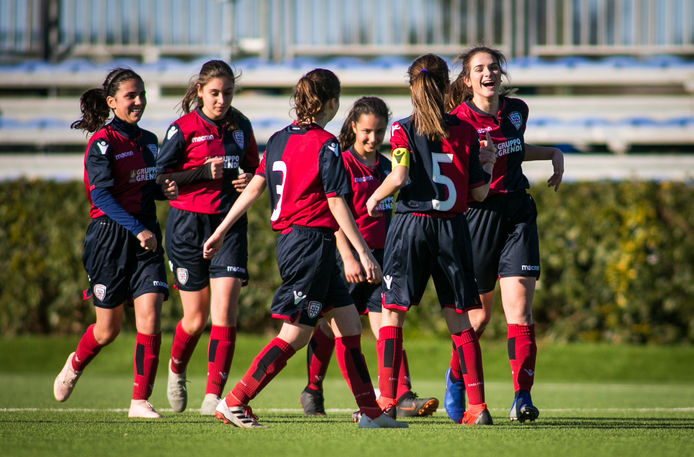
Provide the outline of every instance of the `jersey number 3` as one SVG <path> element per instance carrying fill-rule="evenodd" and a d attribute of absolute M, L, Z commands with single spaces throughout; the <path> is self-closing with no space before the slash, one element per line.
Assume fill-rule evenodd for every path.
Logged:
<path fill-rule="evenodd" d="M 453 163 L 453 154 L 432 153 L 432 179 L 434 183 L 444 185 L 447 190 L 447 198 L 443 200 L 432 199 L 432 209 L 439 211 L 450 211 L 454 206 L 456 201 L 457 193 L 453 181 L 448 177 L 442 174 L 440 164 L 443 163 Z"/>
<path fill-rule="evenodd" d="M 271 215 L 271 221 L 273 222 L 277 220 L 280 216 L 282 200 L 284 185 L 286 179 L 287 169 L 286 163 L 282 161 L 277 161 L 272 163 L 272 172 L 280 172 L 282 176 L 281 183 L 275 186 L 275 192 L 277 196 L 277 203 Z"/>

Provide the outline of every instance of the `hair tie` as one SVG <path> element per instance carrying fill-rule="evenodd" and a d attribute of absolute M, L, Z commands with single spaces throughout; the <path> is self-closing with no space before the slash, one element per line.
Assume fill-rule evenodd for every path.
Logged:
<path fill-rule="evenodd" d="M 427 68 L 424 68 L 420 69 L 419 73 L 429 73 L 429 70 Z"/>

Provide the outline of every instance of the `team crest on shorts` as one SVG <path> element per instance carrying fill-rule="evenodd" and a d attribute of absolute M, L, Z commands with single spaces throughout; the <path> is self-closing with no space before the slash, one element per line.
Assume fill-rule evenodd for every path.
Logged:
<path fill-rule="evenodd" d="M 244 132 L 241 130 L 237 130 L 233 131 L 233 137 L 236 143 L 239 147 L 239 148 L 243 149 L 244 145 Z"/>
<path fill-rule="evenodd" d="M 314 301 L 310 301 L 307 306 L 307 313 L 309 317 L 309 318 L 313 319 L 318 317 L 322 309 L 322 305 L 320 302 Z"/>
<path fill-rule="evenodd" d="M 176 275 L 178 280 L 180 284 L 185 285 L 187 282 L 189 278 L 189 273 L 187 269 L 185 268 L 177 268 L 176 271 Z"/>
<path fill-rule="evenodd" d="M 516 128 L 519 131 L 522 125 L 522 118 L 519 112 L 515 111 L 509 114 L 508 117 L 511 122 Z"/>
<path fill-rule="evenodd" d="M 107 289 L 105 285 L 101 284 L 95 284 L 93 287 L 93 291 L 95 296 L 101 301 L 103 301 L 105 297 Z"/>

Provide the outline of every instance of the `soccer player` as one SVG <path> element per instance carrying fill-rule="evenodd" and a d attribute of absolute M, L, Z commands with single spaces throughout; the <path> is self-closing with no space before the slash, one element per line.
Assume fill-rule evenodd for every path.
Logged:
<path fill-rule="evenodd" d="M 59 402 L 67 401 L 84 369 L 104 346 L 112 342 L 119 333 L 125 303 L 133 302 L 137 332 L 134 359 L 134 379 L 132 397 L 128 417 L 157 418 L 162 417 L 147 400 L 151 395 L 157 370 L 161 340 L 160 325 L 161 305 L 168 295 L 160 228 L 156 216 L 155 199 L 176 198 L 177 185 L 166 179 L 160 187 L 155 182 L 155 160 L 158 142 L 154 134 L 138 127 L 146 105 L 145 86 L 140 76 L 130 69 L 118 68 L 110 72 L 100 88 L 89 89 L 80 98 L 82 117 L 70 127 L 93 133 L 87 145 L 84 162 L 84 179 L 92 220 L 87 230 L 84 246 L 83 262 L 91 284 L 84 296 L 92 296 L 97 321 L 87 329 L 54 382 L 54 396 Z M 114 119 L 104 125 L 112 111 Z"/>
<path fill-rule="evenodd" d="M 200 414 L 213 415 L 225 385 L 234 353 L 239 296 L 241 288 L 248 283 L 247 262 L 247 221 L 244 216 L 227 232 L 222 249 L 213 260 L 204 259 L 200 248 L 220 222 L 252 176 L 259 162 L 258 149 L 249 120 L 231 105 L 236 78 L 228 64 L 220 60 L 210 60 L 203 65 L 196 80 L 190 85 L 181 103 L 184 115 L 169 127 L 157 158 L 158 179 L 170 178 L 179 184 L 179 198 L 171 203 L 166 228 L 166 249 L 182 302 L 183 316 L 176 326 L 171 352 L 167 393 L 173 411 L 182 412 L 187 406 L 186 368 L 210 315 L 211 327 L 207 353 L 208 357 L 207 382 Z"/>
<path fill-rule="evenodd" d="M 395 213 L 386 238 L 384 271 L 383 308 L 378 339 L 380 406 L 392 412 L 397 403 L 397 380 L 402 357 L 402 328 L 407 310 L 418 303 L 431 275 L 458 356 L 466 368 L 463 375 L 469 391 L 470 406 L 461 420 L 462 424 L 481 425 L 492 424 L 492 418 L 485 404 L 481 353 L 477 337 L 469 322 L 467 311 L 480 306 L 472 262 L 472 253 L 466 220 L 463 214 L 467 207 L 468 193 L 475 201 L 486 198 L 494 158 L 492 148 L 480 149 L 476 133 L 469 124 L 445 113 L 443 101 L 449 86 L 448 65 L 439 57 L 428 53 L 414 60 L 408 70 L 413 110 L 412 116 L 394 123 L 391 128 L 391 140 L 393 170 L 367 201 L 368 214 L 377 215 L 382 201 L 396 192 Z"/>
<path fill-rule="evenodd" d="M 357 250 L 366 280 L 374 284 L 381 280 L 381 269 L 358 230 L 344 196 L 349 193 L 349 183 L 336 138 L 323 128 L 335 115 L 339 107 L 340 83 L 335 74 L 326 69 L 315 69 L 303 76 L 297 84 L 293 98 L 296 121 L 273 135 L 268 141 L 266 151 L 255 175 L 220 225 L 204 244 L 203 253 L 206 258 L 218 254 L 225 233 L 262 193 L 267 185 L 272 209 L 270 218 L 273 229 L 280 232 L 277 242 L 277 262 L 283 282 L 275 294 L 271 307 L 272 316 L 282 320 L 280 332 L 256 357 L 243 377 L 217 406 L 216 417 L 226 423 L 245 428 L 261 427 L 248 404 L 279 372 L 295 352 L 307 344 L 318 320 L 322 316 L 328 321 L 335 336 L 335 350 L 338 363 L 362 413 L 359 424 L 360 428 L 406 428 L 407 424 L 398 422 L 383 414 L 376 401 L 370 377 L 361 350 L 361 323 L 336 260 L 336 244 L 334 232 L 340 228 L 353 248 Z"/>
<path fill-rule="evenodd" d="M 349 206 L 358 228 L 377 261 L 382 265 L 386 233 L 392 207 L 392 197 L 383 201 L 383 213 L 377 217 L 370 216 L 366 210 L 366 202 L 368 198 L 390 172 L 390 161 L 379 152 L 390 117 L 389 109 L 383 100 L 377 97 L 362 97 L 355 102 L 343 124 L 339 137 L 339 141 L 343 162 L 348 174 L 351 190 L 347 198 Z M 325 415 L 324 400 L 322 385 L 334 347 L 334 337 L 329 326 L 324 320 L 320 320 L 308 345 L 307 358 L 308 383 L 300 397 L 300 402 L 306 415 Z M 381 315 L 381 285 L 367 282 L 359 257 L 342 232 L 337 231 L 337 243 L 350 293 L 359 313 L 367 313 L 372 331 L 377 339 Z M 401 417 L 431 415 L 438 408 L 438 399 L 431 397 L 419 397 L 411 391 L 410 376 L 404 349 L 403 360 L 398 376 L 397 415 Z"/>
<path fill-rule="evenodd" d="M 522 162 L 530 160 L 551 160 L 554 172 L 547 182 L 556 191 L 561 183 L 564 167 L 563 155 L 559 149 L 525 144 L 524 137 L 528 116 L 528 106 L 520 99 L 507 97 L 501 87 L 505 58 L 501 52 L 485 47 L 476 47 L 460 55 L 462 70 L 452 86 L 447 105 L 452 114 L 474 126 L 480 138 L 488 136 L 495 145 L 497 152 L 488 196 L 483 202 L 472 202 L 466 214 L 472 239 L 474 264 L 483 308 L 470 311 L 470 320 L 478 336 L 482 334 L 491 316 L 496 281 L 499 277 L 502 305 L 507 323 L 508 353 L 512 374 L 515 395 L 510 412 L 510 419 L 518 422 L 534 421 L 540 413 L 531 400 L 530 390 L 533 384 L 537 349 L 531 308 L 536 282 L 540 274 L 540 263 L 535 203 L 526 190 L 530 185 L 522 170 Z M 456 356 L 451 358 L 451 368 L 446 375 L 447 386 L 445 408 L 450 417 L 455 421 L 463 415 L 465 388 Z"/>

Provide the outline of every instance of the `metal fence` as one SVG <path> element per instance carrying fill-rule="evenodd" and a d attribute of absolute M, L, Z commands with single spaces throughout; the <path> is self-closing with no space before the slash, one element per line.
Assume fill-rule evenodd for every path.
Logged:
<path fill-rule="evenodd" d="M 34 57 L 56 61 L 70 57 L 111 58 L 121 56 L 135 56 L 145 61 L 153 61 L 165 56 L 217 55 L 226 58 L 250 55 L 273 61 L 290 60 L 298 56 L 347 56 L 416 55 L 425 52 L 454 55 L 465 47 L 482 43 L 499 48 L 511 57 L 577 55 L 625 55 L 674 54 L 694 56 L 694 0 L 290 0 L 0 0 L 0 54 L 4 59 Z"/>

